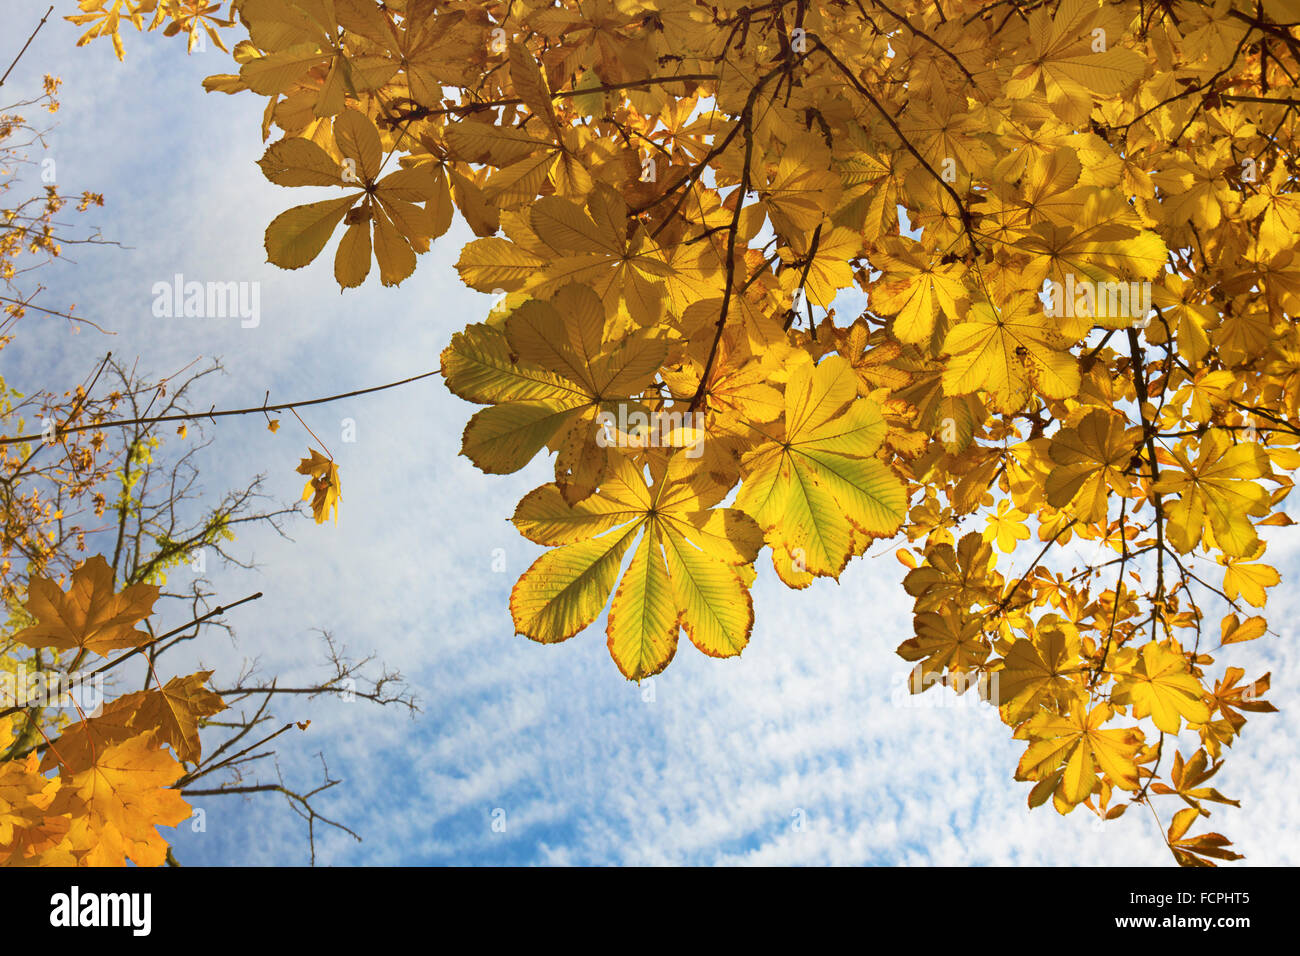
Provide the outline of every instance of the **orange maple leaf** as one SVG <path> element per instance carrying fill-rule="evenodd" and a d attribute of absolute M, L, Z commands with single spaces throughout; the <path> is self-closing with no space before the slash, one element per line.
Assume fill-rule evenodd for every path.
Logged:
<path fill-rule="evenodd" d="M 142 734 L 100 750 L 92 766 L 67 778 L 49 808 L 52 815 L 71 814 L 72 823 L 68 835 L 74 853 L 85 866 L 123 866 L 127 857 L 140 866 L 156 866 L 164 864 L 168 845 L 156 829 L 157 825 L 175 826 L 190 816 L 190 808 L 179 792 L 168 787 L 184 773 L 182 766 L 155 742 L 151 733 Z"/>
<path fill-rule="evenodd" d="M 73 574 L 69 591 L 64 593 L 54 581 L 43 577 L 32 577 L 25 609 L 36 618 L 38 623 L 17 633 L 13 640 L 34 648 L 47 647 L 63 650 L 75 648 L 92 651 L 103 656 L 113 650 L 139 646 L 151 639 L 150 633 L 134 629 L 135 624 L 149 616 L 159 593 L 158 586 L 140 583 L 129 586 L 119 593 L 114 593 L 114 575 L 103 556 L 97 555 L 88 559 Z"/>

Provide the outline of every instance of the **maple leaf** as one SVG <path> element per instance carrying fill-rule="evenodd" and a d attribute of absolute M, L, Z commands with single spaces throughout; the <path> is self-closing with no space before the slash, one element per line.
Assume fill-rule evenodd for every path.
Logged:
<path fill-rule="evenodd" d="M 223 700 L 204 686 L 212 672 L 202 671 L 183 677 L 174 677 L 161 687 L 124 695 L 105 705 L 100 713 L 71 726 L 53 742 L 41 766 L 47 771 L 57 765 L 80 770 L 92 765 L 98 751 L 144 732 L 153 731 L 158 742 L 170 744 L 179 759 L 197 763 L 201 754 L 199 735 L 199 721 L 226 709 Z"/>
<path fill-rule="evenodd" d="M 179 792 L 168 787 L 184 773 L 180 764 L 154 742 L 151 733 L 143 733 L 100 750 L 91 766 L 65 777 L 48 810 L 52 815 L 71 814 L 73 822 L 68 836 L 80 861 L 91 866 L 122 866 L 127 858 L 141 866 L 158 866 L 164 863 L 168 845 L 155 828 L 160 825 L 175 826 L 190 816 L 190 808 Z"/>
<path fill-rule="evenodd" d="M 296 472 L 310 477 L 304 488 L 302 500 L 310 501 L 314 519 L 317 524 L 322 523 L 328 519 L 332 513 L 336 524 L 338 517 L 338 507 L 341 496 L 341 485 L 339 479 L 337 463 L 313 449 L 309 448 L 310 458 L 302 458 Z"/>
<path fill-rule="evenodd" d="M 73 574 L 69 590 L 65 594 L 52 579 L 34 576 L 29 584 L 26 609 L 38 622 L 16 633 L 13 640 L 31 647 L 48 647 L 60 650 L 87 650 L 103 656 L 114 650 L 140 646 L 153 638 L 148 632 L 135 629 L 134 625 L 150 616 L 160 588 L 152 584 L 136 583 L 115 594 L 113 573 L 104 557 L 97 555 L 86 560 Z"/>
<path fill-rule="evenodd" d="M 183 677 L 173 677 L 161 688 L 143 692 L 138 701 L 132 700 L 130 706 L 135 705 L 134 726 L 157 728 L 157 740 L 170 744 L 178 757 L 183 761 L 198 762 L 201 752 L 198 730 L 200 719 L 222 712 L 226 706 L 223 700 L 204 686 L 211 676 L 212 671 L 202 671 Z"/>
<path fill-rule="evenodd" d="M 46 816 L 46 811 L 60 785 L 58 780 L 45 777 L 38 771 L 39 757 L 34 752 L 25 758 L 0 761 L 0 860 L 7 848 L 11 848 L 15 838 L 15 828 L 25 829 L 39 825 Z"/>
<path fill-rule="evenodd" d="M 67 727 L 62 734 L 53 740 L 41 759 L 40 768 L 43 773 L 58 769 L 63 773 L 81 772 L 93 766 L 97 756 L 109 747 L 153 730 L 148 726 L 132 727 L 135 714 L 132 699 L 123 704 L 120 698 L 104 705 L 97 715 L 83 718 Z"/>

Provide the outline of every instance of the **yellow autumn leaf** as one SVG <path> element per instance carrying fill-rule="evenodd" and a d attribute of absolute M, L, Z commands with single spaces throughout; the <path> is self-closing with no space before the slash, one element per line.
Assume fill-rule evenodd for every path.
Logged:
<path fill-rule="evenodd" d="M 761 532 L 745 514 L 731 508 L 718 508 L 720 488 L 697 489 L 686 456 L 677 454 L 648 481 L 637 466 L 621 455 L 595 495 L 576 504 L 566 504 L 556 485 L 545 485 L 521 501 L 513 520 L 520 531 L 536 542 L 556 546 L 539 557 L 520 578 L 511 594 L 511 610 L 518 632 L 545 644 L 565 640 L 590 625 L 609 601 L 625 553 L 640 539 L 610 605 L 607 630 L 609 653 L 625 676 L 636 681 L 663 670 L 675 654 L 679 629 L 684 628 L 696 647 L 710 656 L 727 657 L 739 654 L 747 643 L 753 616 L 745 567 L 752 563 L 762 542 Z"/>
<path fill-rule="evenodd" d="M 1068 350 L 1069 340 L 1058 334 L 1031 296 L 1022 295 L 999 309 L 987 301 L 974 304 L 966 320 L 954 326 L 945 337 L 943 350 L 948 356 L 942 382 L 945 395 L 962 395 L 981 390 L 987 393 L 995 407 L 1004 412 L 1019 411 L 1034 390 L 1050 398 L 1066 398 L 1078 392 L 1080 376 L 1076 359 Z"/>
<path fill-rule="evenodd" d="M 1134 717 L 1139 718 L 1149 715 L 1158 728 L 1168 733 L 1177 734 L 1180 728 L 1180 719 L 1192 724 L 1203 723 L 1211 716 L 1203 698 L 1206 692 L 1198 680 L 1190 673 L 1186 658 L 1153 641 L 1142 646 L 1142 653 L 1132 673 L 1120 679 L 1112 698 L 1117 703 L 1132 704 Z"/>
<path fill-rule="evenodd" d="M 336 524 L 338 517 L 338 506 L 341 495 L 341 485 L 339 479 L 337 463 L 314 449 L 309 449 L 309 458 L 303 458 L 296 470 L 299 474 L 308 475 L 309 479 L 304 488 L 302 499 L 310 502 L 315 523 L 324 523 L 332 514 Z"/>
<path fill-rule="evenodd" d="M 1059 715 L 1045 711 L 1032 716 L 1016 734 L 1031 741 L 1017 768 L 1016 779 L 1037 781 L 1048 786 L 1047 792 L 1055 796 L 1057 809 L 1064 814 L 1085 800 L 1099 783 L 1099 773 L 1112 785 L 1135 792 L 1139 785 L 1135 759 L 1143 738 L 1138 728 L 1107 728 L 1114 714 L 1110 706 L 1101 703 L 1088 709 L 1084 700 L 1075 697 L 1067 714 Z"/>
<path fill-rule="evenodd" d="M 178 790 L 169 788 L 184 772 L 180 764 L 153 741 L 150 733 L 143 733 L 97 752 L 92 767 L 69 775 L 48 809 L 52 815 L 72 814 L 72 828 L 68 831 L 74 854 L 85 864 L 95 866 L 124 866 L 127 858 L 141 866 L 159 866 L 165 861 L 167 844 L 155 827 L 173 827 L 190 817 L 190 808 Z"/>
<path fill-rule="evenodd" d="M 1255 552 L 1260 542 L 1249 517 L 1264 517 L 1269 511 L 1269 496 L 1265 489 L 1254 480 L 1271 475 L 1271 465 L 1261 446 L 1253 443 L 1232 444 L 1222 431 L 1209 431 L 1201 441 L 1195 461 L 1175 449 L 1178 468 L 1166 467 L 1152 489 L 1154 493 L 1179 496 L 1169 504 L 1166 527 L 1170 540 L 1180 552 L 1187 553 L 1201 541 L 1204 530 L 1209 530 L 1226 555 L 1240 558 Z"/>
<path fill-rule="evenodd" d="M 105 657 L 112 650 L 139 646 L 152 638 L 148 632 L 135 629 L 135 625 L 149 616 L 159 593 L 159 588 L 153 584 L 136 583 L 116 593 L 113 571 L 103 556 L 95 555 L 84 562 L 73 574 L 69 590 L 64 593 L 54 581 L 44 577 L 33 577 L 29 585 L 26 607 L 37 623 L 16 633 L 13 640 L 30 647 L 50 647 L 58 650 L 75 649 L 88 650 Z"/>
<path fill-rule="evenodd" d="M 741 467 L 745 476 L 736 500 L 737 507 L 752 516 L 764 530 L 766 541 L 796 557 L 804 570 L 815 575 L 838 577 L 847 562 L 855 533 L 869 538 L 893 534 L 903 519 L 906 496 L 901 481 L 874 455 L 885 433 L 885 423 L 877 404 L 868 399 L 856 399 L 856 376 L 848 362 L 840 356 L 829 356 L 816 366 L 804 358 L 794 363 L 785 388 L 785 434 L 773 436 L 746 455 Z"/>
<path fill-rule="evenodd" d="M 1073 504 L 1082 519 L 1095 523 L 1105 522 L 1111 493 L 1127 496 L 1133 488 L 1127 473 L 1140 433 L 1140 429 L 1126 428 L 1122 419 L 1099 408 L 1091 412 L 1075 427 L 1061 429 L 1052 439 L 1048 453 L 1054 465 L 1048 476 L 1044 489 L 1048 503 L 1057 509 Z"/>

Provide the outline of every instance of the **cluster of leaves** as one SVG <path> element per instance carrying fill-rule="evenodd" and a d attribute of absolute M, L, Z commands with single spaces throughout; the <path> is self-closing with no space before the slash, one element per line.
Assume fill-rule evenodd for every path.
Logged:
<path fill-rule="evenodd" d="M 0 420 L 20 433 L 31 415 L 42 432 L 42 442 L 0 445 L 4 523 L 0 549 L 0 587 L 9 610 L 8 633 L 0 647 L 0 678 L 7 689 L 35 690 L 31 707 L 0 698 L 0 834 L 0 864 L 122 864 L 127 857 L 140 864 L 163 862 L 167 850 L 154 825 L 174 825 L 190 813 L 177 791 L 164 789 L 181 774 L 181 767 L 159 744 L 168 740 L 186 760 L 197 757 L 196 721 L 221 709 L 220 701 L 200 688 L 206 673 L 169 681 L 166 686 L 120 697 L 74 730 L 62 719 L 44 720 L 51 676 L 55 708 L 66 687 L 58 682 L 60 656 L 78 661 L 88 653 L 104 656 L 151 638 L 133 626 L 149 614 L 159 589 L 142 583 L 115 595 L 112 574 L 102 556 L 83 563 L 66 594 L 55 582 L 71 571 L 94 525 L 109 506 L 101 489 L 122 457 L 106 449 L 105 434 L 93 427 L 116 411 L 121 393 L 91 399 L 84 385 L 60 395 L 24 395 L 0 382 Z M 65 240 L 57 216 L 67 203 L 49 177 L 38 195 L 16 200 L 0 212 L 0 280 L 4 287 L 0 350 L 12 340 L 14 327 L 31 310 L 75 320 L 75 316 L 37 306 L 22 280 L 33 270 L 60 256 Z M 29 150 L 42 136 L 18 111 L 34 105 L 56 113 L 58 80 L 46 76 L 42 97 L 15 105 L 0 116 L 0 196 L 11 197 L 20 190 Z M 80 212 L 103 202 L 99 194 L 83 193 L 76 205 Z M 55 462 L 39 452 L 57 443 L 62 454 Z M 41 736 L 65 729 L 51 746 Z M 58 435 L 56 425 L 87 429 Z"/>
<path fill-rule="evenodd" d="M 82 46 L 99 37 L 109 37 L 119 60 L 125 57 L 125 48 L 119 31 L 123 25 L 133 26 L 137 31 L 162 29 L 165 36 L 186 35 L 188 52 L 204 48 L 209 37 L 217 47 L 228 52 L 218 29 L 232 26 L 233 21 L 220 16 L 223 4 L 209 0 L 79 0 L 78 5 L 81 12 L 67 17 L 69 21 L 87 28 L 76 44 Z"/>
<path fill-rule="evenodd" d="M 57 412 L 50 442 L 6 433 L 23 431 L 21 418 L 4 416 L 0 447 L 20 463 L 3 477 L 18 502 L 29 496 L 65 502 L 81 474 L 70 464 L 77 441 L 92 434 L 104 465 L 93 488 L 101 521 L 74 530 L 56 510 L 47 545 L 35 556 L 19 542 L 17 562 L 4 570 L 10 622 L 0 637 L 0 864 L 154 865 L 175 860 L 157 828 L 175 826 L 191 815 L 186 797 L 278 792 L 305 821 L 314 861 L 316 824 L 350 829 L 317 813 L 312 798 L 338 784 L 321 758 L 325 781 L 307 790 L 290 788 L 275 770 L 274 783 L 255 771 L 260 762 L 277 755 L 267 744 L 294 728 L 305 730 L 310 721 L 290 720 L 268 730 L 272 703 L 287 693 L 292 700 L 339 694 L 416 708 L 396 672 L 367 673 L 371 659 L 354 660 L 325 634 L 329 676 L 297 687 L 261 681 L 250 667 L 219 691 L 209 688 L 210 669 L 168 679 L 159 677 L 161 656 L 199 635 L 201 628 L 225 628 L 217 619 L 232 607 L 262 596 L 256 593 L 225 607 L 214 605 L 195 555 L 242 564 L 227 548 L 237 525 L 256 521 L 275 527 L 297 508 L 260 509 L 259 481 L 197 509 L 199 472 L 194 456 L 207 442 L 192 442 L 178 453 L 168 454 L 158 430 L 166 422 L 205 417 L 186 411 L 185 399 L 197 381 L 220 369 L 216 364 L 183 378 L 148 385 L 109 359 L 98 369 L 111 381 L 99 387 L 100 373 L 72 401 L 101 411 L 87 422 L 44 393 L 25 400 Z M 153 623 L 179 602 L 190 608 L 183 624 L 159 634 Z M 104 692 L 143 677 L 143 689 L 106 700 Z M 18 529 L 26 512 L 11 506 L 5 516 L 7 528 Z M 308 488 L 338 474 L 323 457 L 321 471 Z M 77 563 L 88 543 L 109 553 Z M 126 411 L 106 417 L 110 399 L 95 397 L 106 391 Z M 189 565 L 169 586 L 169 572 Z M 88 654 L 107 659 L 89 664 Z"/>
<path fill-rule="evenodd" d="M 35 107 L 52 114 L 59 110 L 57 95 L 61 80 L 46 74 L 41 95 L 0 110 L 0 278 L 5 294 L 0 296 L 4 319 L 0 326 L 0 347 L 11 339 L 13 325 L 30 306 L 30 295 L 23 295 L 19 281 L 24 274 L 61 255 L 63 244 L 70 239 L 58 231 L 63 224 L 54 218 L 69 204 L 70 198 L 58 190 L 50 169 L 41 169 L 43 185 L 39 193 L 18 193 L 24 167 L 33 164 L 26 151 L 42 139 L 42 131 L 32 126 L 20 110 Z M 103 195 L 85 190 L 76 200 L 75 207 L 79 213 L 103 204 Z M 93 241 L 76 237 L 73 242 Z"/>
<path fill-rule="evenodd" d="M 12 755 L 0 765 L 0 863 L 7 865 L 124 865 L 127 858 L 139 865 L 162 865 L 169 847 L 156 827 L 175 826 L 190 816 L 190 806 L 172 785 L 186 773 L 180 761 L 198 763 L 200 756 L 199 728 L 203 720 L 225 709 L 225 703 L 205 686 L 210 670 L 162 682 L 149 664 L 153 687 L 114 699 L 45 744 L 12 754 L 25 708 L 15 705 L 0 715 L 0 750 Z M 160 589 L 140 582 L 117 592 L 111 568 L 102 556 L 93 556 L 74 572 L 67 593 L 49 578 L 35 577 L 29 583 L 26 610 L 36 622 L 13 636 L 18 644 L 52 653 L 70 652 L 74 657 L 71 672 L 88 653 L 109 659 L 114 651 L 130 649 L 91 674 L 110 670 L 154 643 L 154 635 L 135 626 L 151 614 Z"/>
<path fill-rule="evenodd" d="M 328 678 L 292 688 L 257 680 L 251 667 L 219 693 L 207 687 L 211 671 L 160 679 L 159 659 L 171 649 L 198 636 L 201 627 L 223 629 L 194 555 L 241 563 L 224 549 L 240 523 L 265 521 L 274 527 L 297 508 L 261 509 L 259 480 L 201 507 L 195 455 L 206 443 L 192 440 L 172 455 L 163 446 L 161 423 L 181 421 L 176 434 L 188 438 L 187 393 L 220 365 L 148 383 L 109 354 L 80 386 L 64 391 L 20 392 L 0 379 L 0 585 L 8 615 L 0 636 L 0 865 L 155 865 L 175 860 L 158 828 L 174 826 L 191 815 L 185 796 L 279 792 L 306 822 L 313 855 L 316 824 L 347 828 L 316 813 L 312 798 L 336 785 L 322 759 L 325 781 L 306 792 L 255 775 L 259 763 L 276 755 L 266 744 L 304 722 L 290 721 L 264 734 L 272 701 L 342 693 L 416 709 L 396 673 L 367 674 L 370 659 L 353 660 L 326 635 Z M 46 76 L 43 95 L 0 110 L 0 351 L 11 342 L 21 321 L 44 320 L 103 331 L 77 313 L 36 303 L 44 288 L 33 281 L 34 272 L 60 256 L 64 245 L 100 241 L 70 232 L 62 213 L 74 205 L 58 191 L 53 160 L 38 158 L 43 134 L 22 117 L 29 106 L 57 112 L 58 80 Z M 152 627 L 170 601 L 187 603 L 186 624 L 158 635 Z M 328 488 L 337 499 L 337 470 L 327 459 L 308 487 Z M 144 687 L 106 701 L 102 692 L 141 677 Z M 75 205 L 79 212 L 103 203 L 98 193 L 83 193 Z M 168 572 L 188 563 L 188 571 L 168 590 Z M 33 187 L 24 174 L 37 169 L 42 185 Z"/>
<path fill-rule="evenodd" d="M 98 487 L 112 473 L 116 458 L 105 450 L 105 436 L 93 427 L 81 432 L 60 436 L 62 460 L 48 465 L 31 444 L 0 444 L 0 503 L 4 510 L 4 525 L 0 537 L 0 593 L 9 607 L 16 605 L 25 573 L 67 573 L 77 552 L 85 550 L 86 531 L 108 506 Z M 96 238 L 68 234 L 58 216 L 71 202 L 52 182 L 44 182 L 38 192 L 24 191 L 26 170 L 39 167 L 28 152 L 42 140 L 43 132 L 25 119 L 24 110 L 35 107 L 52 114 L 58 112 L 59 79 L 46 75 L 41 95 L 0 111 L 0 305 L 0 351 L 12 341 L 15 327 L 31 311 L 83 323 L 81 317 L 34 304 L 41 288 L 31 289 L 27 281 L 33 271 L 60 257 L 64 244 L 92 242 Z M 114 413 L 121 396 L 116 393 L 91 399 L 84 385 L 58 394 L 24 395 L 0 378 L 0 420 L 19 431 L 30 422 L 51 442 L 55 439 L 53 424 L 92 426 Z M 74 204 L 79 213 L 104 203 L 100 194 L 84 191 Z"/>
<path fill-rule="evenodd" d="M 609 652 L 627 678 L 642 679 L 670 663 L 681 629 L 702 652 L 725 658 L 743 650 L 754 622 L 748 590 L 762 549 L 790 588 L 839 575 L 875 541 L 899 537 L 916 630 L 898 652 L 915 665 L 913 690 L 971 676 L 999 689 L 999 714 L 1027 748 L 1015 776 L 1033 784 L 1028 803 L 1113 817 L 1160 794 L 1186 802 L 1165 839 L 1180 864 L 1236 858 L 1219 833 L 1187 834 L 1207 802 L 1235 803 L 1207 786 L 1269 683 L 1217 665 L 1220 649 L 1268 633 L 1261 610 L 1278 579 L 1257 528 L 1291 523 L 1283 509 L 1300 456 L 1300 278 L 1296 119 L 1300 24 L 1289 0 L 999 0 L 719 0 L 511 0 L 233 0 L 238 72 L 209 77 L 208 89 L 265 95 L 263 174 L 281 186 L 343 190 L 282 213 L 265 232 L 269 261 L 290 269 L 308 265 L 344 224 L 333 267 L 341 287 L 360 285 L 376 260 L 382 284 L 401 283 L 458 212 L 475 235 L 456 265 L 469 287 L 506 296 L 489 316 L 454 336 L 441 361 L 448 388 L 483 408 L 468 421 L 462 452 L 486 473 L 512 473 L 546 450 L 555 454 L 555 480 L 522 499 L 513 520 L 526 537 L 550 548 L 519 579 L 509 605 L 518 631 L 542 643 L 564 640 L 595 622 L 607 604 Z M 1093 288 L 1149 287 L 1152 306 L 1124 315 L 1099 307 Z M 1014 578 L 998 562 L 1036 536 L 1043 546 Z M 1042 297 L 1046 282 L 1090 293 L 1050 312 Z M 866 297 L 865 311 L 839 323 L 834 305 Z M 1080 542 L 1099 557 L 1071 566 Z"/>

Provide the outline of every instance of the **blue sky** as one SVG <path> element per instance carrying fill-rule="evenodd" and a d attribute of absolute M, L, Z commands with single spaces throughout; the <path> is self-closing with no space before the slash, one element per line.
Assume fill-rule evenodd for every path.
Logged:
<path fill-rule="evenodd" d="M 916 700 L 900 693 L 908 666 L 892 652 L 912 632 L 902 566 L 888 553 L 853 562 L 838 583 L 821 579 L 804 593 L 786 590 L 760 558 L 752 642 L 740 659 L 711 661 L 685 642 L 666 673 L 639 688 L 623 679 L 607 656 L 602 622 L 562 645 L 542 647 L 512 633 L 508 589 L 539 552 L 506 522 L 520 496 L 551 476 L 543 459 L 512 477 L 484 476 L 456 453 L 471 411 L 435 378 L 395 391 L 311 409 L 303 415 L 340 463 L 344 499 L 338 526 L 292 522 L 290 542 L 256 529 L 236 544 L 258 569 L 208 567 L 224 601 L 262 589 L 266 598 L 230 613 L 234 642 L 217 632 L 176 654 L 172 666 L 204 663 L 229 682 L 248 658 L 289 685 L 323 674 L 317 629 L 404 672 L 424 711 L 417 717 L 360 702 L 288 700 L 275 706 L 277 717 L 313 721 L 308 731 L 283 738 L 278 760 L 287 783 L 306 789 L 318 780 L 318 751 L 343 784 L 319 798 L 318 809 L 359 831 L 364 843 L 328 829 L 318 834 L 318 861 L 329 864 L 1168 864 L 1155 824 L 1137 808 L 1101 828 L 1082 810 L 1068 817 L 1024 806 L 1028 787 L 1010 779 L 1022 747 L 992 715 L 932 692 Z M 315 195 L 270 185 L 259 172 L 261 98 L 203 93 L 201 78 L 231 68 L 218 49 L 186 57 L 182 41 L 129 35 L 124 65 L 102 43 L 75 50 L 76 28 L 52 19 L 3 88 L 8 100 L 35 91 L 45 71 L 64 77 L 62 108 L 48 141 L 61 188 L 104 192 L 107 205 L 86 218 L 125 247 L 78 248 L 69 262 L 41 273 L 47 306 L 69 304 L 117 334 L 109 338 L 31 314 L 0 359 L 0 372 L 19 389 L 70 386 L 110 348 L 155 375 L 175 371 L 199 356 L 219 356 L 228 372 L 195 401 L 225 408 L 312 397 L 391 381 L 435 368 L 451 333 L 484 316 L 490 300 L 462 286 L 452 266 L 469 232 L 457 222 L 398 290 L 382 289 L 373 274 L 364 287 L 341 296 L 331 276 L 332 248 L 306 269 L 286 273 L 265 263 L 261 232 L 274 215 Z M 1300 682 L 1295 628 L 1300 545 L 1276 534 L 1268 555 L 1285 573 L 1268 615 L 1279 634 L 1245 646 L 1231 658 L 1252 677 L 1271 669 L 1279 715 L 1255 717 L 1215 784 L 1244 803 L 1211 817 L 1255 863 L 1300 863 L 1300 783 L 1294 689 Z M 176 831 L 176 851 L 184 864 L 295 864 L 307 861 L 306 825 L 275 795 L 195 799 L 207 814 L 204 832 Z M 274 436 L 255 418 L 206 425 L 205 487 L 213 496 L 265 472 L 267 491 L 292 501 L 303 484 L 293 471 L 312 439 L 287 415 Z M 155 319 L 150 288 L 179 272 L 194 280 L 261 282 L 261 324 L 245 330 L 236 319 Z M 6 66 L 13 23 L 37 19 L 45 4 L 0 0 Z M 342 420 L 356 422 L 356 442 L 342 442 Z M 505 572 L 492 570 L 496 548 L 505 554 Z"/>

